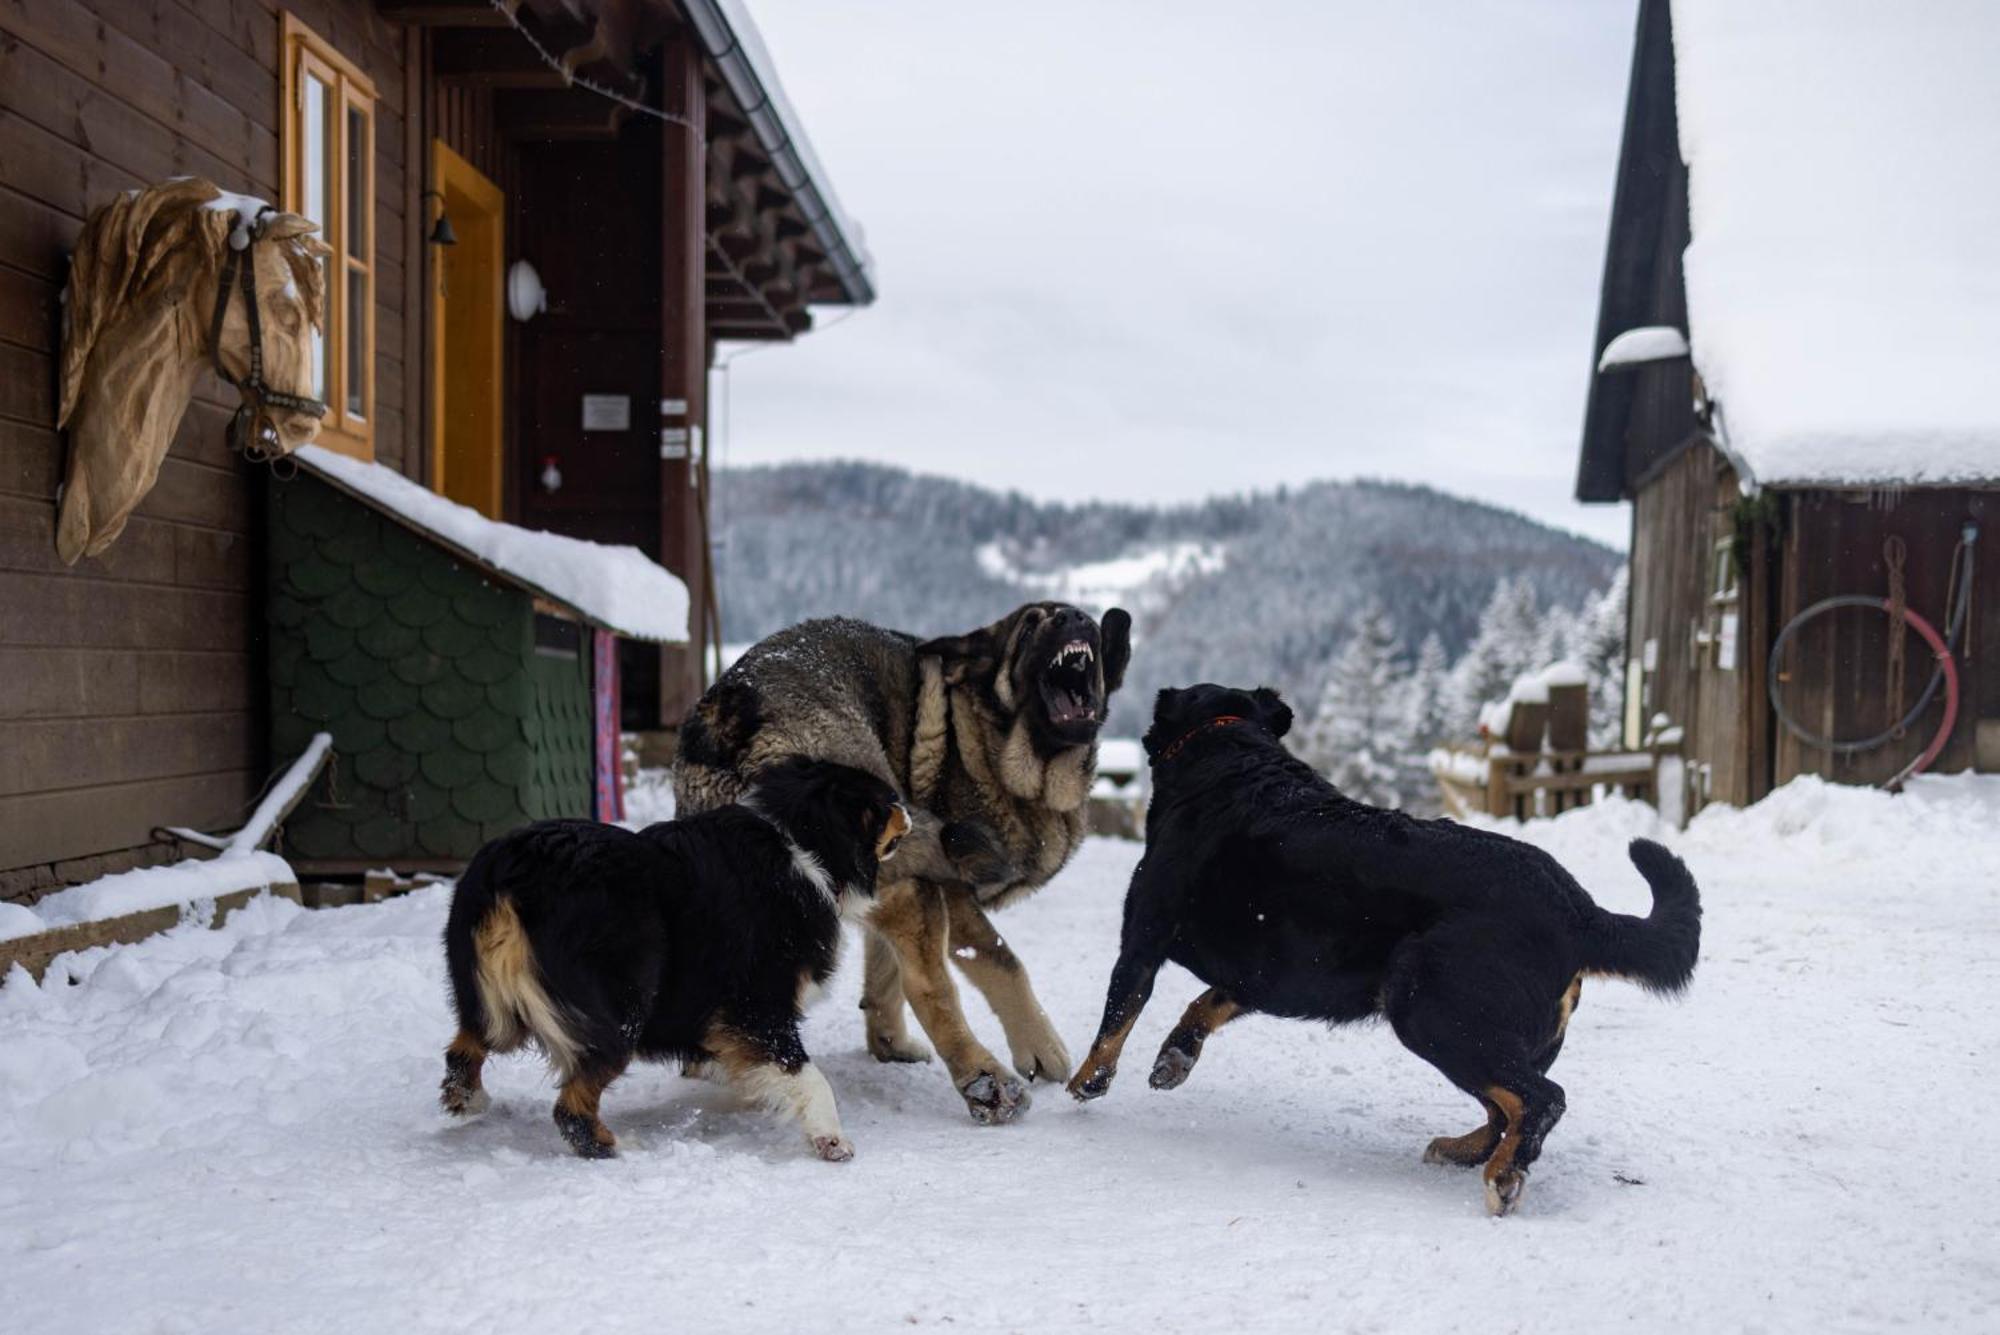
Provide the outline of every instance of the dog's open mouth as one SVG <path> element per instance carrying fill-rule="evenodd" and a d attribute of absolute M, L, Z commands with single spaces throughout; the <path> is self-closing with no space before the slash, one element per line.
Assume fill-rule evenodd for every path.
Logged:
<path fill-rule="evenodd" d="M 1095 724 L 1099 720 L 1095 671 L 1096 655 L 1089 643 L 1082 639 L 1074 639 L 1064 644 L 1051 658 L 1040 675 L 1040 687 L 1049 722 L 1057 727 L 1072 728 Z"/>

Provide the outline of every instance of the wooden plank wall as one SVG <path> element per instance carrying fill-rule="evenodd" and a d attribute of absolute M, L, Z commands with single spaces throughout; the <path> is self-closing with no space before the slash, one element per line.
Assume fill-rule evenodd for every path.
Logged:
<path fill-rule="evenodd" d="M 1657 641 L 1657 669 L 1648 674 L 1643 716 L 1647 721 L 1660 713 L 1685 730 L 1691 754 L 1698 739 L 1699 677 L 1692 667 L 1692 633 L 1696 619 L 1706 604 L 1710 515 L 1719 456 L 1706 444 L 1684 449 L 1636 499 L 1632 556 L 1629 655 L 1639 658 L 1648 639 Z"/>
<path fill-rule="evenodd" d="M 1801 609 L 1826 597 L 1848 593 L 1886 598 L 1890 582 L 1882 545 L 1890 535 L 1902 537 L 1906 550 L 1905 583 L 1908 605 L 1944 632 L 1947 571 L 1965 518 L 1977 518 L 1982 526 L 1971 626 L 1957 656 L 1964 692 L 1959 721 L 1933 768 L 1946 773 L 1971 768 L 1975 720 L 2000 716 L 2000 519 L 2000 492 L 1947 489 L 1884 495 L 1811 491 L 1787 496 L 1788 520 L 1781 556 L 1779 608 L 1771 636 Z M 1915 700 L 1930 675 L 1930 656 L 1914 633 L 1905 639 L 1905 691 L 1903 707 L 1893 709 L 1888 699 L 1888 618 L 1864 609 L 1834 612 L 1809 624 L 1782 665 L 1793 678 L 1785 687 L 1787 705 L 1808 728 L 1844 739 L 1872 735 L 1891 725 Z M 1806 772 L 1844 783 L 1877 784 L 1894 775 L 1929 742 L 1943 715 L 1935 702 L 1904 738 L 1871 752 L 1846 758 L 1803 746 L 1781 727 L 1776 748 L 1775 777 L 1779 784 Z"/>
<path fill-rule="evenodd" d="M 155 825 L 229 826 L 264 779 L 262 649 L 255 582 L 259 478 L 222 443 L 234 393 L 204 379 L 153 490 L 118 543 L 103 556 L 65 569 L 53 555 L 52 524 L 64 453 L 53 423 L 58 299 L 68 252 L 87 213 L 121 190 L 188 173 L 276 201 L 279 188 L 278 7 L 274 0 L 0 0 L 0 757 L 0 899 L 32 899 L 48 887 L 168 856 L 148 835 Z M 361 0 L 295 0 L 288 8 L 370 72 L 381 97 L 377 107 L 378 459 L 401 467 L 411 382 L 406 375 L 405 34 Z"/>

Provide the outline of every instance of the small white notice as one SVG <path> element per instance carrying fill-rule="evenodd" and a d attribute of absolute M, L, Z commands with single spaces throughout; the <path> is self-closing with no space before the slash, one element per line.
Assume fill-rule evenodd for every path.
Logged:
<path fill-rule="evenodd" d="M 689 427 L 662 427 L 660 433 L 660 444 L 659 457 L 668 460 L 678 460 L 687 458 L 689 454 Z"/>
<path fill-rule="evenodd" d="M 586 432 L 606 432 L 631 430 L 631 401 L 628 395 L 586 394 L 582 396 L 582 430 Z"/>
<path fill-rule="evenodd" d="M 689 401 L 684 398 L 661 398 L 660 403 L 661 416 L 685 417 L 689 411 Z"/>
<path fill-rule="evenodd" d="M 1728 612 L 1721 617 L 1717 638 L 1716 665 L 1719 670 L 1735 671 L 1737 663 L 1738 630 L 1739 620 L 1737 612 Z"/>

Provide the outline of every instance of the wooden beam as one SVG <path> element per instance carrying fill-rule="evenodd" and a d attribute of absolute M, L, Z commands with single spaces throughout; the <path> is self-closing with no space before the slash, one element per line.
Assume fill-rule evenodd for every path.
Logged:
<path fill-rule="evenodd" d="M 494 9 L 484 0 L 377 0 L 376 9 L 386 18 L 394 22 L 412 26 L 446 28 L 468 27 L 479 28 L 506 28 L 511 26 L 506 15 Z"/>
<path fill-rule="evenodd" d="M 444 29 L 433 40 L 433 70 L 439 78 L 473 86 L 525 89 L 564 89 L 570 83 L 561 71 L 549 67 L 523 34 L 510 29 L 485 28 Z"/>
<path fill-rule="evenodd" d="M 625 106 L 582 89 L 561 91 L 523 90 L 502 92 L 495 97 L 495 121 L 503 136 L 521 140 L 603 140 L 616 138 L 630 111 Z"/>
<path fill-rule="evenodd" d="M 660 396 L 663 407 L 656 424 L 661 442 L 660 558 L 664 566 L 682 579 L 690 594 L 688 645 L 661 647 L 660 723 L 676 726 L 702 693 L 709 614 L 710 559 L 702 509 L 701 465 L 694 439 L 705 432 L 710 339 L 705 307 L 707 275 L 706 176 L 707 169 L 704 58 L 694 33 L 684 26 L 668 36 L 659 55 L 660 109 L 690 123 L 662 125 L 662 251 Z"/>

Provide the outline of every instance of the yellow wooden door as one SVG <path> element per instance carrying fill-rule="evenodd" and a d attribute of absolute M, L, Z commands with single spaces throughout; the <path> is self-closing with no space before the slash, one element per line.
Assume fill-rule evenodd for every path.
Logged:
<path fill-rule="evenodd" d="M 498 519 L 503 506 L 503 366 L 504 196 L 497 186 L 441 141 L 433 146 L 433 176 L 457 239 L 454 245 L 429 245 L 433 258 L 433 479 L 438 493 Z"/>

